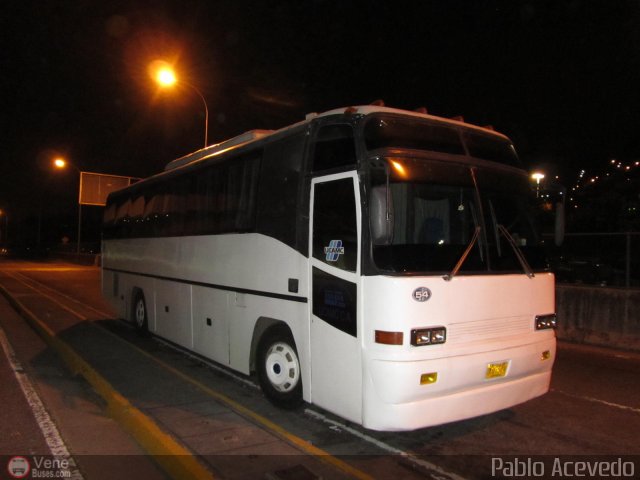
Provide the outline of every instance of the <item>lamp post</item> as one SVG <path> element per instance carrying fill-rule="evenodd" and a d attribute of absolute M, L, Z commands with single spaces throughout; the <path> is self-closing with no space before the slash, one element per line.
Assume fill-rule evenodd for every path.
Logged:
<path fill-rule="evenodd" d="M 58 157 L 53 160 L 53 164 L 56 169 L 62 170 L 70 166 L 78 172 L 79 176 L 79 191 L 82 178 L 82 171 L 78 167 L 61 157 Z M 78 204 L 78 217 L 77 240 L 77 247 L 76 252 L 78 256 L 80 254 L 81 236 L 82 205 L 79 197 Z"/>
<path fill-rule="evenodd" d="M 5 223 L 4 229 L 0 231 L 0 242 L 5 242 L 5 244 L 8 240 L 8 216 L 5 210 L 0 209 L 0 217 L 4 217 L 4 225 Z"/>
<path fill-rule="evenodd" d="M 545 177 L 544 173 L 539 172 L 536 172 L 532 173 L 531 178 L 536 181 L 536 197 L 539 197 L 540 183 L 540 181 L 544 179 Z"/>
<path fill-rule="evenodd" d="M 200 90 L 190 83 L 183 80 L 178 80 L 178 79 L 172 67 L 167 62 L 157 61 L 152 64 L 152 75 L 154 79 L 161 87 L 166 88 L 172 87 L 176 85 L 183 85 L 193 90 L 202 101 L 205 111 L 205 120 L 204 147 L 206 148 L 208 144 L 208 132 L 209 112 L 207 103 L 203 95 Z"/>

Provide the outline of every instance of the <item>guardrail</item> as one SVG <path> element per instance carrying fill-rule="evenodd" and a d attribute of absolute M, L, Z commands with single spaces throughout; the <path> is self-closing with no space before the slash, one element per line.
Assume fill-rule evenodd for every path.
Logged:
<path fill-rule="evenodd" d="M 590 233 L 567 233 L 562 247 L 550 246 L 549 251 L 553 270 L 556 274 L 558 283 L 565 283 L 634 288 L 640 287 L 640 232 L 602 233 Z M 548 242 L 553 246 L 552 236 L 544 235 L 552 240 Z"/>

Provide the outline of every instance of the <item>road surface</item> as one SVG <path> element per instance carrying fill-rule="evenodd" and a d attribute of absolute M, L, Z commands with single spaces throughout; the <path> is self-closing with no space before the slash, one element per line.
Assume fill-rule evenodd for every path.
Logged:
<path fill-rule="evenodd" d="M 16 456 L 50 455 L 51 449 L 38 422 L 38 416 L 20 384 L 19 376 L 28 378 L 75 466 L 67 470 L 82 478 L 133 478 L 126 471 L 140 478 L 175 478 L 181 467 L 196 478 L 343 478 L 453 478 L 539 478 L 541 472 L 548 478 L 559 478 L 582 472 L 597 474 L 582 478 L 599 478 L 608 472 L 640 476 L 640 354 L 563 343 L 559 343 L 551 390 L 547 395 L 511 409 L 471 420 L 410 432 L 393 433 L 368 431 L 309 404 L 292 413 L 271 407 L 252 379 L 192 356 L 157 337 L 141 337 L 129 325 L 115 318 L 100 296 L 100 269 L 59 263 L 5 262 L 0 263 L 0 285 L 12 302 L 0 297 L 0 321 L 9 351 L 1 355 L 0 370 L 3 378 L 0 453 L 7 462 Z M 114 392 L 106 394 L 92 383 L 92 373 L 84 374 L 89 381 L 70 373 L 53 344 L 44 342 L 42 328 L 89 363 Z M 121 408 L 136 412 L 133 421 L 122 416 Z M 29 314 L 42 324 L 38 327 L 28 322 Z M 149 424 L 153 435 L 141 433 Z M 176 467 L 173 458 L 187 459 Z M 26 311 L 15 313 L 16 303 Z M 168 447 L 160 453 L 149 450 Z"/>

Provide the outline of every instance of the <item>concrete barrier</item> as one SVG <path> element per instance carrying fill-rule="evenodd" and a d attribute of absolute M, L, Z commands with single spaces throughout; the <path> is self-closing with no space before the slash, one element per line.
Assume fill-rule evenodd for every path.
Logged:
<path fill-rule="evenodd" d="M 640 289 L 609 288 L 604 287 L 569 285 L 556 285 L 556 306 L 559 324 L 557 332 L 558 339 L 582 343 L 623 349 L 640 351 Z"/>

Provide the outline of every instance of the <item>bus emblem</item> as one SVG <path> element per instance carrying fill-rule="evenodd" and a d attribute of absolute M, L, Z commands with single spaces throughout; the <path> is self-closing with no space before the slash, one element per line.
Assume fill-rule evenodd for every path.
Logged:
<path fill-rule="evenodd" d="M 326 261 L 331 262 L 336 262 L 341 254 L 344 254 L 345 250 L 342 243 L 342 240 L 331 240 L 329 246 L 324 248 L 324 252 L 326 255 Z"/>
<path fill-rule="evenodd" d="M 419 302 L 424 302 L 430 299 L 431 295 L 431 290 L 425 287 L 419 287 L 412 292 L 413 299 Z"/>

